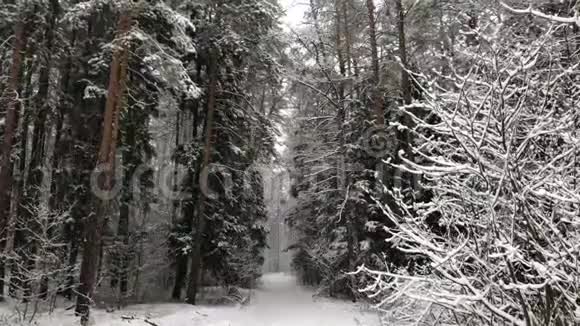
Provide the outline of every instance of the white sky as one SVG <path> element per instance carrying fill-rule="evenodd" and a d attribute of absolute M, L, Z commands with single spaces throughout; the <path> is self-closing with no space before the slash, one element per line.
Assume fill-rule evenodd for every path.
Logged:
<path fill-rule="evenodd" d="M 308 7 L 308 0 L 280 0 L 281 5 L 285 9 L 287 14 L 283 21 L 287 25 L 291 27 L 297 27 L 301 22 L 305 11 Z"/>

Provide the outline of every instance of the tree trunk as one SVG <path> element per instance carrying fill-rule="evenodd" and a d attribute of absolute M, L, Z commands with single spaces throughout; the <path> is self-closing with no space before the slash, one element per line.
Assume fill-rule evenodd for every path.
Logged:
<path fill-rule="evenodd" d="M 38 221 L 34 221 L 35 213 L 42 214 L 41 210 L 45 210 L 49 207 L 40 207 L 40 202 L 41 188 L 44 175 L 43 170 L 43 164 L 45 157 L 46 127 L 49 108 L 47 104 L 50 84 L 50 76 L 54 38 L 57 18 L 60 9 L 58 0 L 51 0 L 51 13 L 45 36 L 45 42 L 41 57 L 41 65 L 38 82 L 39 88 L 33 106 L 37 111 L 31 113 L 33 120 L 33 131 L 30 161 L 28 165 L 28 170 L 26 186 L 26 191 L 24 192 L 22 218 L 27 230 L 38 231 Z M 26 255 L 29 261 L 26 265 L 29 269 L 35 266 L 34 258 L 37 252 L 37 244 L 29 240 L 27 246 L 27 251 Z M 31 293 L 31 282 L 27 281 L 25 285 L 25 292 Z M 27 273 L 30 274 L 32 271 L 28 269 Z M 32 239 L 32 236 L 26 238 Z"/>
<path fill-rule="evenodd" d="M 326 49 L 322 35 L 323 35 L 322 30 L 319 19 L 319 13 L 318 11 L 320 6 L 317 0 L 310 0 L 310 7 L 311 15 L 313 20 L 314 26 L 317 36 L 317 44 L 315 44 L 316 48 L 316 52 L 317 62 L 319 62 L 324 70 L 328 69 L 328 65 L 327 58 Z"/>
<path fill-rule="evenodd" d="M 191 231 L 195 217 L 195 207 L 199 198 L 195 196 L 197 188 L 195 182 L 199 177 L 199 168 L 189 168 L 186 180 L 191 187 L 190 190 L 192 197 L 183 204 L 182 211 L 182 219 L 179 223 L 183 229 Z M 176 278 L 172 294 L 172 299 L 179 300 L 181 297 L 182 289 L 187 278 L 189 256 L 179 249 L 176 258 L 175 272 Z M 199 115 L 199 100 L 194 100 L 189 107 L 192 115 L 191 125 L 185 125 L 187 120 L 183 119 L 183 127 L 179 128 L 183 130 L 185 144 L 188 138 L 192 140 L 199 141 L 198 126 L 200 122 Z M 201 83 L 202 66 L 200 64 L 197 68 L 195 83 Z M 185 102 L 182 111 L 186 112 Z"/>
<path fill-rule="evenodd" d="M 398 14 L 397 28 L 398 28 L 399 57 L 401 61 L 402 70 L 401 73 L 401 84 L 400 84 L 403 103 L 404 105 L 408 105 L 412 103 L 412 88 L 408 71 L 408 65 L 407 50 L 405 28 L 405 11 L 401 0 L 395 0 L 396 10 Z M 413 160 L 412 145 L 412 133 L 407 129 L 400 131 L 399 142 L 406 155 L 408 160 Z M 402 178 L 403 187 L 401 188 L 414 189 L 414 175 L 410 173 L 403 173 Z M 413 124 L 412 118 L 407 114 L 403 112 L 402 121 L 407 128 L 412 128 Z M 411 196 L 415 196 L 414 190 Z"/>
<path fill-rule="evenodd" d="M 398 29 L 399 53 L 399 57 L 403 68 L 401 74 L 401 89 L 403 101 L 404 104 L 410 104 L 412 101 L 412 91 L 410 83 L 410 77 L 407 71 L 408 67 L 407 50 L 406 42 L 405 25 L 405 14 L 404 9 L 402 5 L 402 0 L 395 0 L 396 4 L 396 8 L 398 15 L 397 27 Z"/>
<path fill-rule="evenodd" d="M 341 195 L 344 199 L 344 206 L 348 205 L 349 189 L 347 185 L 349 183 L 346 172 L 345 155 L 346 147 L 345 149 L 346 140 L 345 131 L 343 127 L 346 118 L 345 95 L 345 90 L 344 81 L 339 84 L 339 97 L 338 101 L 339 105 L 337 117 L 338 137 L 340 148 L 340 152 L 338 160 L 337 171 L 338 189 Z M 347 71 L 343 53 L 347 53 L 347 59 L 350 55 L 349 47 L 347 21 L 345 0 L 335 0 L 335 10 L 336 40 L 337 56 L 339 64 L 339 69 L 343 80 L 347 78 Z M 356 253 L 358 245 L 356 231 L 354 227 L 354 216 L 347 210 L 345 210 L 345 219 L 347 231 L 347 251 L 348 267 L 349 271 L 355 271 Z M 348 281 L 350 288 L 350 293 L 352 301 L 356 301 L 355 290 L 354 277 L 349 276 Z M 345 19 L 343 29 L 339 28 L 342 26 L 341 16 Z M 345 42 L 341 41 L 344 34 Z"/>
<path fill-rule="evenodd" d="M 13 55 L 10 75 L 7 87 L 7 93 L 8 100 L 5 119 L 4 140 L 1 147 L 0 170 L 0 239 L 5 239 L 5 235 L 2 230 L 6 230 L 6 225 L 10 208 L 10 203 L 12 180 L 12 174 L 11 157 L 19 116 L 19 100 L 18 91 L 20 83 L 20 79 L 27 39 L 25 33 L 25 25 L 24 18 L 17 23 L 15 30 L 15 38 L 13 48 Z M 4 301 L 4 278 L 5 274 L 3 262 L 0 262 L 0 301 Z M 2 252 L 4 247 L 4 240 L 0 240 L 0 252 Z"/>
<path fill-rule="evenodd" d="M 354 59 L 352 55 L 352 34 L 350 29 L 347 0 L 343 0 L 341 8 L 337 9 L 342 17 L 342 21 L 343 25 L 345 40 L 345 51 L 348 76 L 352 76 L 352 68 Z"/>
<path fill-rule="evenodd" d="M 101 191 L 110 191 L 113 186 L 113 179 L 115 160 L 116 145 L 118 134 L 119 115 L 123 103 L 123 96 L 126 90 L 126 78 L 129 53 L 125 38 L 131 29 L 132 19 L 129 11 L 125 10 L 120 16 L 117 31 L 117 39 L 118 45 L 114 51 L 111 66 L 103 126 L 103 132 L 97 162 L 97 169 L 103 169 L 102 175 L 99 179 L 99 187 Z M 89 307 L 96 283 L 99 264 L 105 218 L 109 211 L 110 201 L 106 199 L 100 199 L 97 205 L 98 209 L 96 213 L 88 217 L 85 226 L 85 239 L 81 267 L 76 310 L 77 315 L 81 315 L 81 324 L 86 325 L 89 319 Z"/>
<path fill-rule="evenodd" d="M 181 110 L 176 114 L 176 118 L 175 143 L 174 142 L 176 152 L 179 148 L 180 144 L 181 122 L 181 113 L 185 105 L 186 97 L 182 96 L 180 107 Z M 178 179 L 179 165 L 179 161 L 177 155 L 175 155 L 174 160 L 174 167 L 172 179 L 173 192 L 176 193 L 179 189 Z M 178 210 L 180 201 L 176 199 L 172 204 L 171 202 L 172 211 L 171 215 L 172 219 L 172 224 L 175 225 L 178 220 Z"/>
<path fill-rule="evenodd" d="M 182 288 L 186 279 L 187 275 L 187 255 L 182 254 L 178 252 L 176 260 L 176 269 L 175 282 L 174 287 L 172 293 L 172 299 L 177 300 L 181 299 Z"/>
<path fill-rule="evenodd" d="M 66 299 L 72 300 L 74 291 L 75 278 L 73 272 L 77 263 L 77 259 L 79 252 L 79 241 L 71 241 L 68 254 L 67 267 L 66 287 L 63 294 Z M 73 230 L 73 235 L 78 234 L 77 230 Z"/>
<path fill-rule="evenodd" d="M 369 30 L 369 35 L 371 50 L 371 60 L 373 76 L 372 80 L 373 88 L 373 106 L 375 114 L 375 123 L 378 128 L 384 126 L 384 114 L 382 96 L 380 89 L 380 66 L 378 54 L 377 37 L 376 29 L 375 8 L 373 0 L 366 0 Z"/>
<path fill-rule="evenodd" d="M 22 223 L 18 218 L 23 214 L 23 207 L 20 203 L 25 191 L 27 170 L 26 169 L 27 162 L 29 127 L 31 116 L 30 110 L 23 110 L 22 115 L 17 126 L 15 143 L 19 143 L 19 147 L 13 147 L 13 155 L 14 161 L 11 165 L 13 170 L 12 179 L 12 189 L 11 202 L 15 205 L 10 205 L 9 209 L 8 222 L 6 233 L 6 242 L 4 250 L 7 255 L 11 255 L 11 259 L 7 261 L 11 271 L 10 278 L 7 278 L 10 297 L 17 298 L 17 290 L 22 288 L 23 282 L 26 276 L 22 272 L 23 265 L 22 260 L 27 256 L 23 251 L 25 240 Z M 34 50 L 29 46 L 24 56 L 23 71 L 23 79 L 19 88 L 18 93 L 22 95 L 23 100 L 17 104 L 19 107 L 26 108 L 33 91 L 32 77 L 35 71 Z"/>
<path fill-rule="evenodd" d="M 358 82 L 358 78 L 360 74 L 359 70 L 358 59 L 353 52 L 353 34 L 350 27 L 353 24 L 350 24 L 352 18 L 349 17 L 348 7 L 354 8 L 353 0 L 344 0 L 343 3 L 342 10 L 345 33 L 346 51 L 349 76 L 353 76 L 354 89 L 357 98 L 361 98 L 361 91 L 360 86 Z"/>
<path fill-rule="evenodd" d="M 55 175 L 52 181 L 52 191 L 53 195 L 50 202 L 51 209 L 56 210 L 61 210 L 66 207 L 67 175 L 64 171 L 67 163 L 67 156 L 72 155 L 67 150 L 67 144 L 70 140 L 67 139 L 66 132 L 68 127 L 65 122 L 65 118 L 69 115 L 66 97 L 62 96 L 59 100 L 59 106 L 56 119 L 55 151 L 53 164 L 58 172 Z M 58 291 L 66 298 L 71 300 L 73 296 L 75 279 L 73 274 L 77 260 L 79 245 L 79 235 L 81 227 L 77 220 L 65 224 L 65 229 L 64 236 L 69 244 L 67 249 L 63 249 L 62 256 L 67 265 L 65 272 L 66 284 Z M 72 92 L 70 80 L 71 82 L 72 59 L 69 54 L 62 69 L 63 70 L 60 82 L 60 88 L 63 94 L 68 94 Z M 75 46 L 77 31 L 73 30 L 70 40 L 70 49 Z"/>
<path fill-rule="evenodd" d="M 135 143 L 133 129 L 132 131 L 130 126 L 127 131 L 128 144 L 123 144 L 131 149 L 123 151 L 123 163 L 125 166 L 125 171 L 123 177 L 123 192 L 120 207 L 117 237 L 122 243 L 121 243 L 117 253 L 118 262 L 116 278 L 119 282 L 120 299 L 121 299 L 120 305 L 122 306 L 124 300 L 123 300 L 127 293 L 128 287 L 129 247 L 130 204 L 131 202 L 131 179 L 135 170 L 134 158 L 130 151 L 134 149 Z"/>
<path fill-rule="evenodd" d="M 189 282 L 187 292 L 186 302 L 195 305 L 199 285 L 199 281 L 201 273 L 202 255 L 201 249 L 205 224 L 204 207 L 205 209 L 205 195 L 201 188 L 203 182 L 200 180 L 208 175 L 201 172 L 199 185 L 200 185 L 199 199 L 197 213 L 197 222 L 195 226 L 195 242 L 191 260 L 191 269 Z M 218 78 L 217 73 L 217 53 L 214 49 L 210 50 L 208 71 L 209 77 L 207 111 L 206 131 L 206 135 L 203 159 L 202 164 L 202 169 L 209 169 L 213 145 L 214 117 L 216 106 L 216 98 Z"/>
<path fill-rule="evenodd" d="M 175 282 L 172 294 L 172 299 L 179 300 L 181 296 L 181 290 L 187 274 L 187 258 L 182 255 L 180 250 L 178 248 L 176 255 L 176 267 Z M 184 103 L 186 100 L 184 96 L 181 97 L 180 110 L 176 115 L 175 149 L 177 151 L 180 145 L 181 121 L 181 115 L 184 107 Z M 175 194 L 179 190 L 178 177 L 178 167 L 179 161 L 176 154 L 174 158 L 173 185 L 173 190 Z M 179 201 L 175 200 L 175 202 L 171 203 L 172 211 L 172 225 L 177 226 L 179 222 L 178 213 Z"/>
<path fill-rule="evenodd" d="M 342 29 L 346 27 L 342 26 L 341 12 L 343 5 L 344 0 L 335 0 L 335 24 L 336 52 L 339 66 L 339 70 L 342 77 L 346 77 L 346 67 L 345 56 L 348 51 L 345 48 L 343 41 L 343 37 L 346 33 Z M 341 81 L 339 87 L 341 88 L 340 97 L 344 97 L 344 82 Z"/>

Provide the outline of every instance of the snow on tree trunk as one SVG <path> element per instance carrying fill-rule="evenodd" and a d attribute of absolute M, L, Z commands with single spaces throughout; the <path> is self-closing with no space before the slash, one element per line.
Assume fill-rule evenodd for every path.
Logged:
<path fill-rule="evenodd" d="M 188 284 L 186 301 L 191 304 L 196 305 L 196 298 L 200 284 L 200 280 L 202 271 L 202 251 L 201 249 L 205 227 L 205 202 L 208 189 L 202 189 L 207 186 L 208 180 L 207 181 L 210 166 L 214 140 L 214 118 L 216 107 L 216 102 L 218 82 L 218 73 L 217 68 L 218 54 L 215 49 L 210 49 L 208 69 L 209 80 L 208 91 L 206 129 L 205 142 L 203 154 L 202 167 L 206 173 L 202 172 L 200 176 L 200 183 L 199 187 L 200 191 L 197 210 L 197 220 L 191 232 L 195 232 L 195 241 L 191 259 L 189 284 Z"/>
<path fill-rule="evenodd" d="M 26 23 L 22 17 L 15 27 L 15 32 L 10 76 L 6 91 L 7 98 L 8 96 L 6 114 L 4 122 L 4 131 L 0 162 L 0 256 L 4 248 L 6 225 L 8 221 L 12 184 L 12 149 L 18 124 L 20 107 L 18 90 L 20 89 L 20 79 L 24 58 L 24 53 L 27 42 L 27 37 L 25 34 Z M 0 301 L 4 299 L 4 258 L 0 263 Z"/>
<path fill-rule="evenodd" d="M 98 154 L 97 169 L 101 169 L 103 175 L 99 177 L 98 188 L 102 191 L 110 191 L 113 186 L 113 178 L 115 163 L 116 148 L 119 128 L 119 115 L 123 105 L 123 100 L 126 89 L 126 82 L 129 53 L 126 37 L 131 30 L 132 20 L 130 11 L 126 10 L 121 13 L 117 29 L 117 40 L 112 59 L 103 126 L 103 131 L 100 149 Z M 105 219 L 110 209 L 110 202 L 106 199 L 101 199 L 98 204 L 98 211 L 88 217 L 85 226 L 85 240 L 83 246 L 83 255 L 80 273 L 80 285 L 78 289 L 76 308 L 76 313 L 81 316 L 81 324 L 87 324 L 89 319 L 89 307 L 96 283 L 102 242 L 102 238 Z"/>

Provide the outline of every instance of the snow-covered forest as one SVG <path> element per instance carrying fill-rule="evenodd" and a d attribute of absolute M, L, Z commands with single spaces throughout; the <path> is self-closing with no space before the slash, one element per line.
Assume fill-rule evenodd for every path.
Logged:
<path fill-rule="evenodd" d="M 275 326 L 372 326 L 441 325 L 580 326 L 580 0 L 0 0 L 0 325 Z"/>

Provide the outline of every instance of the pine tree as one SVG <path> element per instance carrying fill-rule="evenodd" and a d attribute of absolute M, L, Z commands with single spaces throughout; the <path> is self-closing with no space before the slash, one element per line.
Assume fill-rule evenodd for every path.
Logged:
<path fill-rule="evenodd" d="M 97 168 L 102 169 L 103 176 L 99 184 L 99 189 L 106 192 L 112 190 L 116 150 L 119 128 L 119 117 L 123 106 L 126 89 L 129 52 L 124 38 L 131 29 L 132 21 L 130 9 L 125 9 L 121 14 L 119 19 L 117 37 L 119 43 L 113 54 L 113 60 L 111 64 L 108 93 L 103 124 L 103 131 L 97 164 Z M 86 237 L 83 247 L 83 258 L 80 273 L 80 285 L 78 291 L 76 313 L 81 316 L 83 324 L 87 324 L 89 319 L 89 306 L 96 284 L 102 240 L 105 219 L 110 210 L 110 203 L 108 199 L 103 199 L 97 205 L 98 211 L 88 219 L 85 227 Z"/>
<path fill-rule="evenodd" d="M 26 25 L 26 16 L 21 16 L 15 26 L 14 43 L 12 53 L 12 62 L 10 72 L 10 77 L 7 87 L 5 91 L 8 98 L 6 101 L 7 107 L 4 125 L 2 149 L 0 165 L 0 230 L 6 230 L 10 206 L 10 201 L 12 185 L 13 181 L 12 176 L 12 151 L 14 143 L 16 130 L 18 123 L 20 107 L 18 103 L 19 98 L 20 82 L 25 50 L 27 45 Z M 4 299 L 4 278 L 5 274 L 4 259 L 0 263 L 0 299 Z M 6 235 L 3 231 L 0 235 L 0 250 L 4 250 L 5 239 Z"/>

